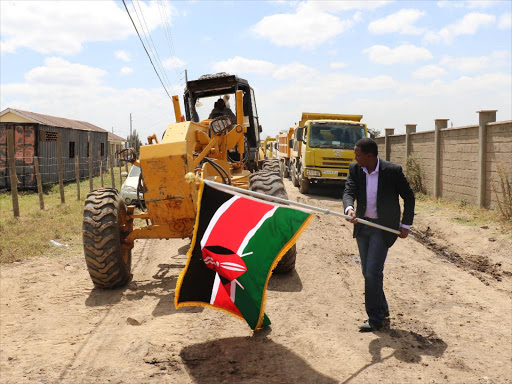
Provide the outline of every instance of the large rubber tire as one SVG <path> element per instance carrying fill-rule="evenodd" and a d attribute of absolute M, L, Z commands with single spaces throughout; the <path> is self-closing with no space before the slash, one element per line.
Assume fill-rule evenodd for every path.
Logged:
<path fill-rule="evenodd" d="M 291 178 L 292 184 L 296 187 L 300 186 L 299 185 L 298 179 L 296 173 L 296 169 L 293 163 L 291 166 Z"/>
<path fill-rule="evenodd" d="M 265 170 L 250 175 L 249 188 L 252 191 L 263 193 L 268 195 L 287 199 L 288 197 L 283 181 L 279 175 L 274 172 L 269 172 Z M 285 254 L 277 265 L 274 270 L 275 273 L 287 273 L 294 269 L 296 260 L 296 245 L 294 244 Z"/>
<path fill-rule="evenodd" d="M 290 174 L 289 169 L 289 163 L 287 166 L 283 161 L 283 178 L 289 178 Z"/>
<path fill-rule="evenodd" d="M 309 193 L 310 181 L 306 177 L 302 176 L 299 179 L 299 189 L 300 193 L 304 194 L 308 194 Z"/>
<path fill-rule="evenodd" d="M 83 217 L 83 240 L 85 259 L 91 279 L 95 286 L 100 288 L 109 289 L 125 286 L 132 279 L 131 268 L 131 250 L 126 250 L 124 257 L 121 247 L 121 243 L 124 235 L 120 226 L 126 214 L 126 207 L 118 191 L 110 188 L 102 188 L 89 193 L 85 201 Z"/>

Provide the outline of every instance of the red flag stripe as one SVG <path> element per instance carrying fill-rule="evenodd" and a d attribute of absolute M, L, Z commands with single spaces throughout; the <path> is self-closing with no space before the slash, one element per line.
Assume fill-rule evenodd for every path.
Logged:
<path fill-rule="evenodd" d="M 263 216 L 275 207 L 269 204 L 257 202 L 256 201 L 243 198 L 239 198 L 234 201 L 216 221 L 203 247 L 206 246 L 222 246 L 236 253 L 244 240 L 248 232 L 258 224 Z"/>

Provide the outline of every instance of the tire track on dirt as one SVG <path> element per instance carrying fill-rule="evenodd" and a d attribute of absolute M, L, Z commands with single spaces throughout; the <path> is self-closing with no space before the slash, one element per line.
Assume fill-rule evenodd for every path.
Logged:
<path fill-rule="evenodd" d="M 79 379 L 76 370 L 74 373 L 73 381 L 79 382 L 83 382 L 85 375 L 90 375 L 95 359 L 95 352 L 102 346 L 107 345 L 115 338 L 115 333 L 111 332 L 103 332 L 103 329 L 107 329 L 116 326 L 116 320 L 109 323 L 109 318 L 116 309 L 114 304 L 110 304 L 106 310 L 102 318 L 97 322 L 75 354 L 74 358 L 63 369 L 58 378 L 58 382 L 64 382 L 69 372 L 73 369 L 80 368 L 84 372 Z M 132 262 L 136 255 L 136 261 L 132 268 L 133 272 L 137 272 L 139 265 L 146 253 L 146 249 L 149 245 L 150 240 L 145 239 L 137 243 L 138 249 L 132 253 Z M 120 300 L 122 300 L 122 294 L 125 289 L 117 289 L 109 292 L 116 292 L 121 296 Z M 79 362 L 77 367 L 75 364 Z"/>

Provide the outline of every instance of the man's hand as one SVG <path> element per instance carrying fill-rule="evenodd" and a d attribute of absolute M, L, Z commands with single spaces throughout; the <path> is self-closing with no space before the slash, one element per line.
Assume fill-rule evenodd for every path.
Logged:
<path fill-rule="evenodd" d="M 400 228 L 400 233 L 399 237 L 405 239 L 403 238 L 407 238 L 409 233 L 409 229 L 408 229 L 401 227 Z"/>
<path fill-rule="evenodd" d="M 357 220 L 355 211 L 353 209 L 349 209 L 346 214 L 351 217 L 353 218 L 351 219 L 345 219 L 348 221 L 352 223 L 357 223 Z"/>

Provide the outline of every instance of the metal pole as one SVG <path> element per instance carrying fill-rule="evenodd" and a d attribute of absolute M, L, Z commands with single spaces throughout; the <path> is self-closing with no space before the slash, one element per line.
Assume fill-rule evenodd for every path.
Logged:
<path fill-rule="evenodd" d="M 326 214 L 330 214 L 347 219 L 352 219 L 352 217 L 341 213 L 317 207 L 311 205 L 293 201 L 248 190 L 243 189 L 229 185 L 213 182 L 208 180 L 204 180 L 205 184 L 217 189 L 223 189 L 260 198 L 260 199 L 269 200 L 285 204 L 292 205 L 319 212 Z M 357 218 L 357 222 L 363 224 L 370 226 L 393 233 L 399 235 L 401 232 L 397 230 L 386 227 L 372 222 Z"/>
<path fill-rule="evenodd" d="M 15 128 L 9 128 L 6 130 L 7 136 L 7 140 L 8 158 L 10 178 L 10 183 L 12 200 L 13 212 L 15 218 L 20 216 L 18 196 L 18 181 L 16 173 L 15 154 Z"/>

